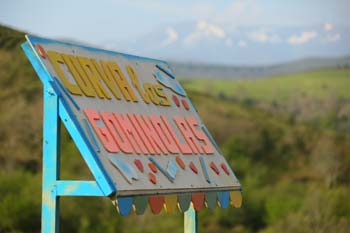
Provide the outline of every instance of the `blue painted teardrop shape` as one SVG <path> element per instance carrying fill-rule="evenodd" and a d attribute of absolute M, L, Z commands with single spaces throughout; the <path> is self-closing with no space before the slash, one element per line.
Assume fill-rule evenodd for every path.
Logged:
<path fill-rule="evenodd" d="M 132 208 L 133 201 L 133 197 L 121 197 L 117 198 L 117 200 L 119 213 L 123 216 L 124 216 L 128 215 L 131 212 Z"/>
<path fill-rule="evenodd" d="M 230 197 L 229 196 L 229 192 L 218 192 L 218 198 L 220 205 L 221 208 L 228 208 L 229 204 Z"/>

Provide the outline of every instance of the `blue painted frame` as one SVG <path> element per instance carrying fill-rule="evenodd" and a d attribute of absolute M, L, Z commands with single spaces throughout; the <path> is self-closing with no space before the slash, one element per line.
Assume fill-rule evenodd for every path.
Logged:
<path fill-rule="evenodd" d="M 59 201 L 61 196 L 113 196 L 117 191 L 110 178 L 106 172 L 87 136 L 75 118 L 70 106 L 64 98 L 60 98 L 63 96 L 55 81 L 55 78 L 51 76 L 41 61 L 34 49 L 29 42 L 22 43 L 22 48 L 28 58 L 43 84 L 44 113 L 43 128 L 43 164 L 42 187 L 42 215 L 41 220 L 42 228 L 41 233 L 55 233 L 59 232 Z M 60 157 L 60 134 L 61 120 L 67 129 L 94 177 L 96 181 L 84 181 L 60 180 L 60 169 L 59 165 Z M 184 232 L 189 233 L 198 233 L 198 227 L 197 212 L 191 207 L 184 214 Z M 138 59 L 144 59 L 139 57 L 132 57 Z M 33 40 L 38 40 L 34 36 Z M 49 42 L 49 39 L 44 42 Z"/>
<path fill-rule="evenodd" d="M 54 79 L 42 64 L 39 57 L 28 42 L 22 43 L 22 48 L 27 56 L 42 82 L 44 86 L 43 90 L 44 108 L 43 133 L 43 158 L 42 197 L 42 233 L 57 233 L 59 229 L 59 202 L 60 196 L 111 196 L 117 192 L 110 178 L 105 171 L 86 135 L 77 122 L 70 107 L 64 98 L 60 98 L 62 94 L 55 84 Z M 59 168 L 60 152 L 59 148 L 60 142 L 60 133 L 61 119 L 82 155 L 96 181 L 78 181 L 60 180 L 60 166 Z"/>

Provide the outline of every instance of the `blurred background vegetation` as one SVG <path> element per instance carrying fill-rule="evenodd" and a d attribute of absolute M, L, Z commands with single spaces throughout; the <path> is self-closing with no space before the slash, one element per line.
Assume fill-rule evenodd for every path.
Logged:
<path fill-rule="evenodd" d="M 182 78 L 182 83 L 198 109 L 203 120 L 222 148 L 226 157 L 243 185 L 243 206 L 239 209 L 217 209 L 213 211 L 203 209 L 199 215 L 200 232 L 226 233 L 231 232 L 289 232 L 293 233 L 316 232 L 349 232 L 350 224 L 350 69 L 344 68 L 321 70 L 251 80 L 223 80 Z M 0 233 L 9 232 L 40 232 L 41 196 L 42 86 L 20 47 L 25 34 L 0 26 L 0 226 Z M 156 216 L 148 212 L 141 216 L 132 215 L 124 218 L 120 217 L 108 199 L 100 198 L 67 198 L 61 198 L 60 232 L 183 232 L 183 215 L 179 213 L 168 215 L 163 212 Z M 62 128 L 62 178 L 92 178 L 66 131 Z"/>

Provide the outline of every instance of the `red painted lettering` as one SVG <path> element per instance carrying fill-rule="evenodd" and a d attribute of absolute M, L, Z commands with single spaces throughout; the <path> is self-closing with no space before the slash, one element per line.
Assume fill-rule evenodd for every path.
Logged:
<path fill-rule="evenodd" d="M 151 116 L 150 119 L 154 128 L 158 134 L 163 143 L 166 147 L 169 152 L 170 153 L 174 154 L 178 154 L 180 152 L 178 147 L 170 132 L 165 124 L 159 116 Z"/>
<path fill-rule="evenodd" d="M 126 115 L 120 115 L 117 113 L 113 113 L 118 122 L 123 130 L 127 138 L 137 154 L 141 154 L 141 153 L 145 154 L 149 154 L 145 146 L 141 140 L 135 129 L 133 128 L 131 123 L 129 119 Z"/>
<path fill-rule="evenodd" d="M 132 125 L 137 132 L 140 138 L 143 142 L 147 149 L 148 149 L 149 153 L 153 155 L 156 154 L 156 153 L 150 142 L 148 140 L 146 136 L 147 132 L 146 132 L 142 129 L 140 127 L 136 119 L 136 114 L 127 114 L 128 117 Z"/>
<path fill-rule="evenodd" d="M 203 154 L 204 151 L 202 149 L 197 140 L 190 129 L 185 119 L 181 116 L 176 116 L 178 117 L 174 117 L 174 120 L 181 133 L 190 147 L 191 147 L 193 153 L 196 154 L 198 153 Z"/>
<path fill-rule="evenodd" d="M 146 136 L 149 140 L 157 154 L 162 154 L 160 153 L 167 154 L 168 154 L 168 150 L 167 149 L 164 145 L 159 136 L 153 127 L 153 126 L 150 120 L 147 116 L 143 115 L 138 115 L 137 114 L 136 119 L 138 123 L 141 127 L 143 131 L 144 131 Z"/>
<path fill-rule="evenodd" d="M 162 115 L 160 116 L 167 128 L 173 139 L 178 146 L 182 154 L 192 154 L 192 150 L 191 150 L 190 146 L 185 143 L 181 143 L 180 141 L 173 130 L 170 123 L 166 117 Z"/>
<path fill-rule="evenodd" d="M 112 136 L 108 130 L 109 129 L 104 128 L 100 128 L 96 123 L 96 121 L 100 121 L 101 119 L 96 110 L 92 109 L 85 109 L 84 112 L 88 119 L 90 124 L 98 136 L 100 140 L 104 146 L 106 150 L 112 153 L 115 153 L 119 151 L 119 149 L 117 145 L 114 141 Z"/>
<path fill-rule="evenodd" d="M 186 120 L 196 138 L 200 141 L 202 141 L 204 145 L 201 146 L 205 153 L 208 154 L 213 154 L 214 152 L 213 148 L 211 143 L 202 130 L 197 129 L 198 123 L 195 117 L 186 117 Z"/>
<path fill-rule="evenodd" d="M 103 110 L 100 114 L 104 122 L 104 123 L 108 129 L 114 140 L 119 146 L 119 147 L 123 152 L 128 154 L 133 153 L 133 150 L 130 144 L 126 139 L 126 138 L 125 134 L 123 130 L 112 114 L 104 111 Z"/>

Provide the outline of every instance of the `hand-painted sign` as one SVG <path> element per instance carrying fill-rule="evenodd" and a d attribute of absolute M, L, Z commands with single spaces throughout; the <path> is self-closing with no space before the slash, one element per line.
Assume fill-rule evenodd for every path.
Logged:
<path fill-rule="evenodd" d="M 80 130 L 80 134 L 84 134 L 95 154 L 95 158 L 102 166 L 115 187 L 118 197 L 136 196 L 140 202 L 143 195 L 168 194 L 178 194 L 179 204 L 181 199 L 187 200 L 186 193 L 239 191 L 241 187 L 233 172 L 207 129 L 201 120 L 195 107 L 178 81 L 169 65 L 163 61 L 82 46 L 31 36 L 26 36 L 29 44 L 37 54 L 40 61 L 51 77 L 50 85 L 60 96 L 64 101 L 69 109 L 68 113 Z M 210 195 L 204 196 L 198 194 L 195 199 L 201 203 L 210 199 Z"/>

